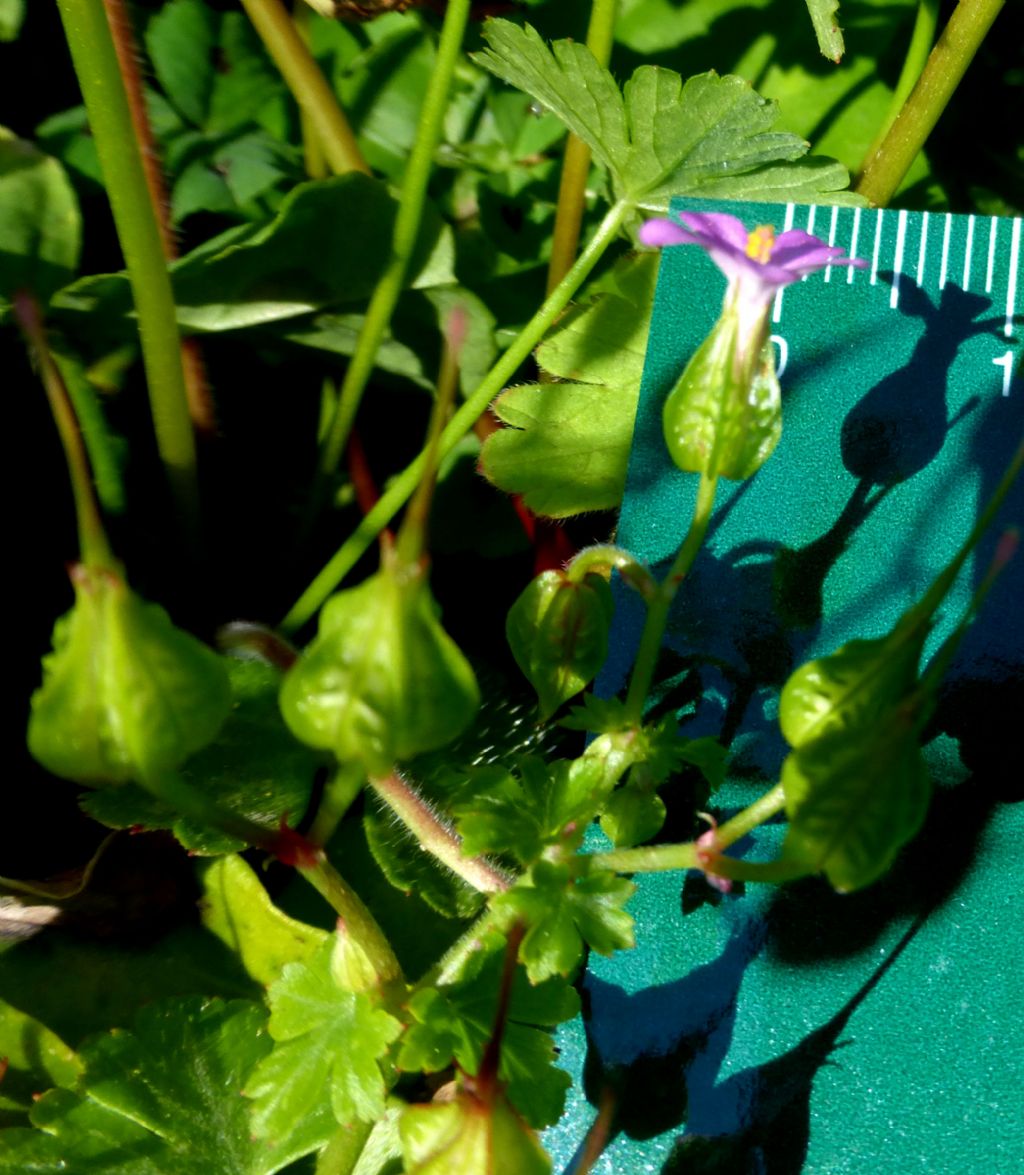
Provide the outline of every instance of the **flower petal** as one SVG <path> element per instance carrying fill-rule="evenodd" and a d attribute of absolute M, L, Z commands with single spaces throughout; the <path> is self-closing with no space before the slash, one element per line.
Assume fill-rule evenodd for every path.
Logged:
<path fill-rule="evenodd" d="M 694 238 L 698 238 L 695 242 L 708 247 L 712 245 L 735 249 L 745 256 L 749 234 L 742 221 L 730 214 L 716 213 L 685 212 L 680 214 L 679 218 L 692 233 Z"/>
<path fill-rule="evenodd" d="M 690 233 L 674 221 L 668 219 L 660 218 L 647 221 L 639 228 L 638 239 L 642 244 L 655 247 L 680 244 L 697 243 Z"/>

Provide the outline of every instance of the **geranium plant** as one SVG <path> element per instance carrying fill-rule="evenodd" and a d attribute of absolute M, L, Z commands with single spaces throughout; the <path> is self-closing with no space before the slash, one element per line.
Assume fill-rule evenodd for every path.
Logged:
<path fill-rule="evenodd" d="M 934 49 L 937 5 L 880 2 L 851 15 L 848 62 L 833 1 L 771 32 L 773 63 L 756 66 L 755 33 L 724 26 L 710 0 L 507 5 L 183 0 L 59 0 L 53 5 L 0 0 L 0 50 L 20 96 L 0 118 L 0 335 L 18 405 L 48 403 L 24 427 L 41 490 L 16 579 L 32 583 L 16 756 L 5 797 L 0 1022 L 0 1172 L 519 1175 L 552 1169 L 542 1133 L 561 1119 L 572 1078 L 558 1066 L 553 1031 L 580 1013 L 578 982 L 588 954 L 629 951 L 638 933 L 629 907 L 638 874 L 676 870 L 719 894 L 816 875 L 844 893 L 876 882 L 921 826 L 932 787 L 921 754 L 945 668 L 1015 544 L 1009 533 L 956 631 L 924 665 L 925 640 L 953 582 L 1003 505 L 1024 460 L 1020 448 L 955 557 L 896 625 L 799 666 L 782 686 L 777 723 L 790 750 L 778 779 L 737 814 L 719 820 L 713 793 L 729 771 L 729 737 L 694 736 L 658 695 L 669 610 L 704 548 L 720 480 L 747 481 L 786 439 L 768 320 L 775 292 L 828 266 L 864 266 L 810 233 L 718 212 L 667 214 L 671 197 L 881 206 L 893 200 L 1019 211 L 1022 191 L 1005 143 L 963 189 L 964 165 L 921 150 L 979 49 L 1007 105 L 1020 79 L 985 37 L 1002 3 L 962 0 Z M 698 479 L 695 512 L 666 571 L 649 568 L 610 538 L 620 504 L 660 249 L 702 248 L 726 278 L 721 315 L 661 406 L 666 447 L 679 470 Z M 621 698 L 594 690 L 626 595 L 643 611 L 642 633 Z M 782 816 L 787 832 L 773 860 L 747 860 L 734 846 L 754 828 Z M 573 1168 L 589 1170 L 616 1124 L 609 1102 Z M 910 47 L 895 78 L 869 31 Z M 47 49 L 46 77 L 24 67 Z"/>

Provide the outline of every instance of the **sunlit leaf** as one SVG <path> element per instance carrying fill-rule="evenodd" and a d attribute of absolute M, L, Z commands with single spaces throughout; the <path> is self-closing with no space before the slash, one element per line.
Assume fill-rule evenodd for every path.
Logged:
<path fill-rule="evenodd" d="M 859 202 L 857 198 L 841 192 L 849 180 L 846 170 L 829 160 L 815 161 L 813 177 L 806 170 L 794 172 L 792 190 L 785 184 L 786 167 L 806 154 L 807 144 L 795 135 L 773 129 L 778 117 L 774 105 L 757 95 L 743 78 L 705 73 L 685 80 L 669 69 L 639 66 L 620 92 L 609 71 L 599 65 L 584 44 L 559 40 L 549 47 L 531 26 L 521 28 L 501 19 L 489 22 L 484 33 L 490 47 L 474 58 L 502 79 L 533 96 L 556 115 L 590 147 L 596 159 L 610 171 L 617 195 L 646 208 L 665 208 L 671 196 L 686 195 L 756 198 L 757 184 L 732 187 L 733 177 L 756 176 L 759 169 L 773 165 L 772 195 L 759 198 L 796 199 L 806 197 L 809 179 L 821 200 Z"/>
<path fill-rule="evenodd" d="M 303 1141 L 304 1122 L 298 1118 L 276 1137 L 273 1146 L 252 1137 L 248 1105 L 240 1093 L 250 1069 L 269 1049 L 264 1011 L 254 1003 L 191 998 L 152 1005 L 141 1012 L 132 1031 L 117 1030 L 89 1041 L 80 1052 L 86 1068 L 80 1093 L 54 1089 L 37 1101 L 30 1116 L 37 1130 L 9 1130 L 0 1135 L 0 1170 L 15 1175 L 59 1175 L 210 1175 L 272 1175 L 312 1148 Z"/>
<path fill-rule="evenodd" d="M 39 1093 L 54 1086 L 72 1089 L 84 1069 L 81 1060 L 57 1035 L 33 1017 L 0 1000 L 0 1056 L 6 1060 L 6 1070 L 0 1083 L 0 1127 L 24 1123 Z"/>
<path fill-rule="evenodd" d="M 540 514 L 554 518 L 620 506 L 643 368 L 658 259 L 650 254 L 619 264 L 592 300 L 570 311 L 538 348 L 537 362 L 558 381 L 510 388 L 495 402 L 494 411 L 507 428 L 495 432 L 484 443 L 480 466 L 486 477 L 501 490 L 521 494 L 529 508 Z"/>
<path fill-rule="evenodd" d="M 317 1122 L 314 1132 L 324 1143 L 334 1131 L 335 1123 L 359 1120 L 372 1122 L 383 1114 L 387 1087 L 379 1062 L 401 1031 L 401 1023 L 381 1008 L 375 994 L 345 990 L 339 986 L 331 967 L 334 942 L 329 940 L 309 962 L 289 963 L 268 992 L 271 1014 L 269 1029 L 275 1043 L 272 1052 L 261 1062 L 246 1083 L 246 1094 L 254 1100 L 253 1129 L 259 1137 L 271 1140 L 289 1131 L 294 1122 L 308 1116 Z"/>

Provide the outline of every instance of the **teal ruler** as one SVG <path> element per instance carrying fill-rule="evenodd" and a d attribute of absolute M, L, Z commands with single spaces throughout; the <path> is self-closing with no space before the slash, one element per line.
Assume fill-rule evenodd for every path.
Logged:
<path fill-rule="evenodd" d="M 562 1062 L 576 1077 L 569 1115 L 545 1140 L 567 1172 L 605 1089 L 620 1108 L 597 1173 L 862 1173 L 871 1169 L 1024 1172 L 1024 1121 L 1019 1108 L 1024 1038 L 1018 998 L 1024 967 L 1024 778 L 1019 737 L 1024 715 L 1024 558 L 1017 558 L 994 589 L 947 679 L 927 754 L 938 784 L 928 822 L 886 879 L 863 893 L 838 897 L 816 880 L 720 898 L 698 876 L 642 876 L 632 903 L 639 947 L 608 960 L 593 957 L 583 982 L 585 1017 L 561 1032 Z M 712 801 L 726 817 L 775 783 L 786 750 L 775 723 L 779 690 L 793 668 L 856 637 L 880 636 L 922 592 L 964 539 L 1024 434 L 1024 244 L 1021 219 L 789 205 L 679 201 L 672 208 L 728 211 L 747 223 L 805 229 L 867 262 L 864 269 L 834 267 L 784 289 L 771 307 L 771 330 L 783 391 L 783 436 L 777 451 L 752 480 L 723 488 L 702 553 L 676 601 L 666 638 L 659 706 L 674 710 L 685 733 L 720 736 L 731 750 L 730 780 Z M 686 361 L 717 318 L 726 281 L 698 248 L 664 249 L 618 542 L 659 570 L 667 567 L 690 517 L 696 480 L 672 467 L 661 435 L 661 405 Z M 1006 524 L 1024 525 L 1024 487 L 1018 486 L 947 601 L 925 652 L 929 656 L 960 617 Z M 613 654 L 602 684 L 611 693 L 624 685 L 643 618 L 633 597 L 620 591 Z M 739 850 L 769 856 L 783 830 L 777 824 L 760 830 Z"/>

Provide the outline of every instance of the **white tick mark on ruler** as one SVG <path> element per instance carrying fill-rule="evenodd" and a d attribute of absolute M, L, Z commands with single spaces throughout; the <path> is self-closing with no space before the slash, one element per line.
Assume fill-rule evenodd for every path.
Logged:
<path fill-rule="evenodd" d="M 951 214 L 946 214 L 945 219 L 945 226 L 943 238 L 939 283 L 939 289 L 943 290 L 946 283 L 948 269 L 948 258 L 952 219 Z"/>
<path fill-rule="evenodd" d="M 975 215 L 969 215 L 967 222 L 967 235 L 965 249 L 964 264 L 962 285 L 963 291 L 968 291 L 970 282 L 972 253 L 975 222 Z"/>
<path fill-rule="evenodd" d="M 898 306 L 899 290 L 899 284 L 902 268 L 905 243 L 907 219 L 907 210 L 901 210 L 898 215 L 896 249 L 893 267 L 893 274 L 890 298 L 890 309 L 894 309 Z"/>
<path fill-rule="evenodd" d="M 916 273 L 916 283 L 919 288 L 923 288 L 924 282 L 924 273 L 926 256 L 929 213 L 925 211 L 922 215 L 921 234 Z"/>
<path fill-rule="evenodd" d="M 877 275 L 882 235 L 883 221 L 883 210 L 879 209 L 877 213 L 876 222 L 876 228 L 870 277 L 870 285 L 874 286 L 877 281 Z"/>
<path fill-rule="evenodd" d="M 838 206 L 833 206 L 832 211 L 828 241 L 830 247 L 834 247 L 837 226 L 838 212 Z M 824 274 L 824 282 L 829 283 L 833 266 L 827 265 Z"/>
<path fill-rule="evenodd" d="M 1020 258 L 1021 234 L 1022 219 L 1017 218 L 1012 221 L 1010 256 L 1004 334 L 1007 338 L 1011 337 L 1013 328 L 1013 319 L 1015 308 L 1017 277 Z"/>
<path fill-rule="evenodd" d="M 861 208 L 857 207 L 854 211 L 854 216 L 851 241 L 850 245 L 849 254 L 850 258 L 856 258 L 860 224 L 861 212 Z M 852 284 L 854 280 L 854 276 L 857 267 L 851 265 L 847 267 L 847 283 Z"/>
<path fill-rule="evenodd" d="M 998 230 L 998 220 L 994 216 L 990 221 L 990 228 L 988 254 L 985 288 L 986 293 L 991 292 L 994 269 L 995 249 Z"/>
<path fill-rule="evenodd" d="M 810 205 L 809 210 L 806 230 L 809 234 L 813 234 L 817 208 L 817 205 Z M 806 282 L 808 280 L 809 274 L 805 274 L 800 281 Z"/>

